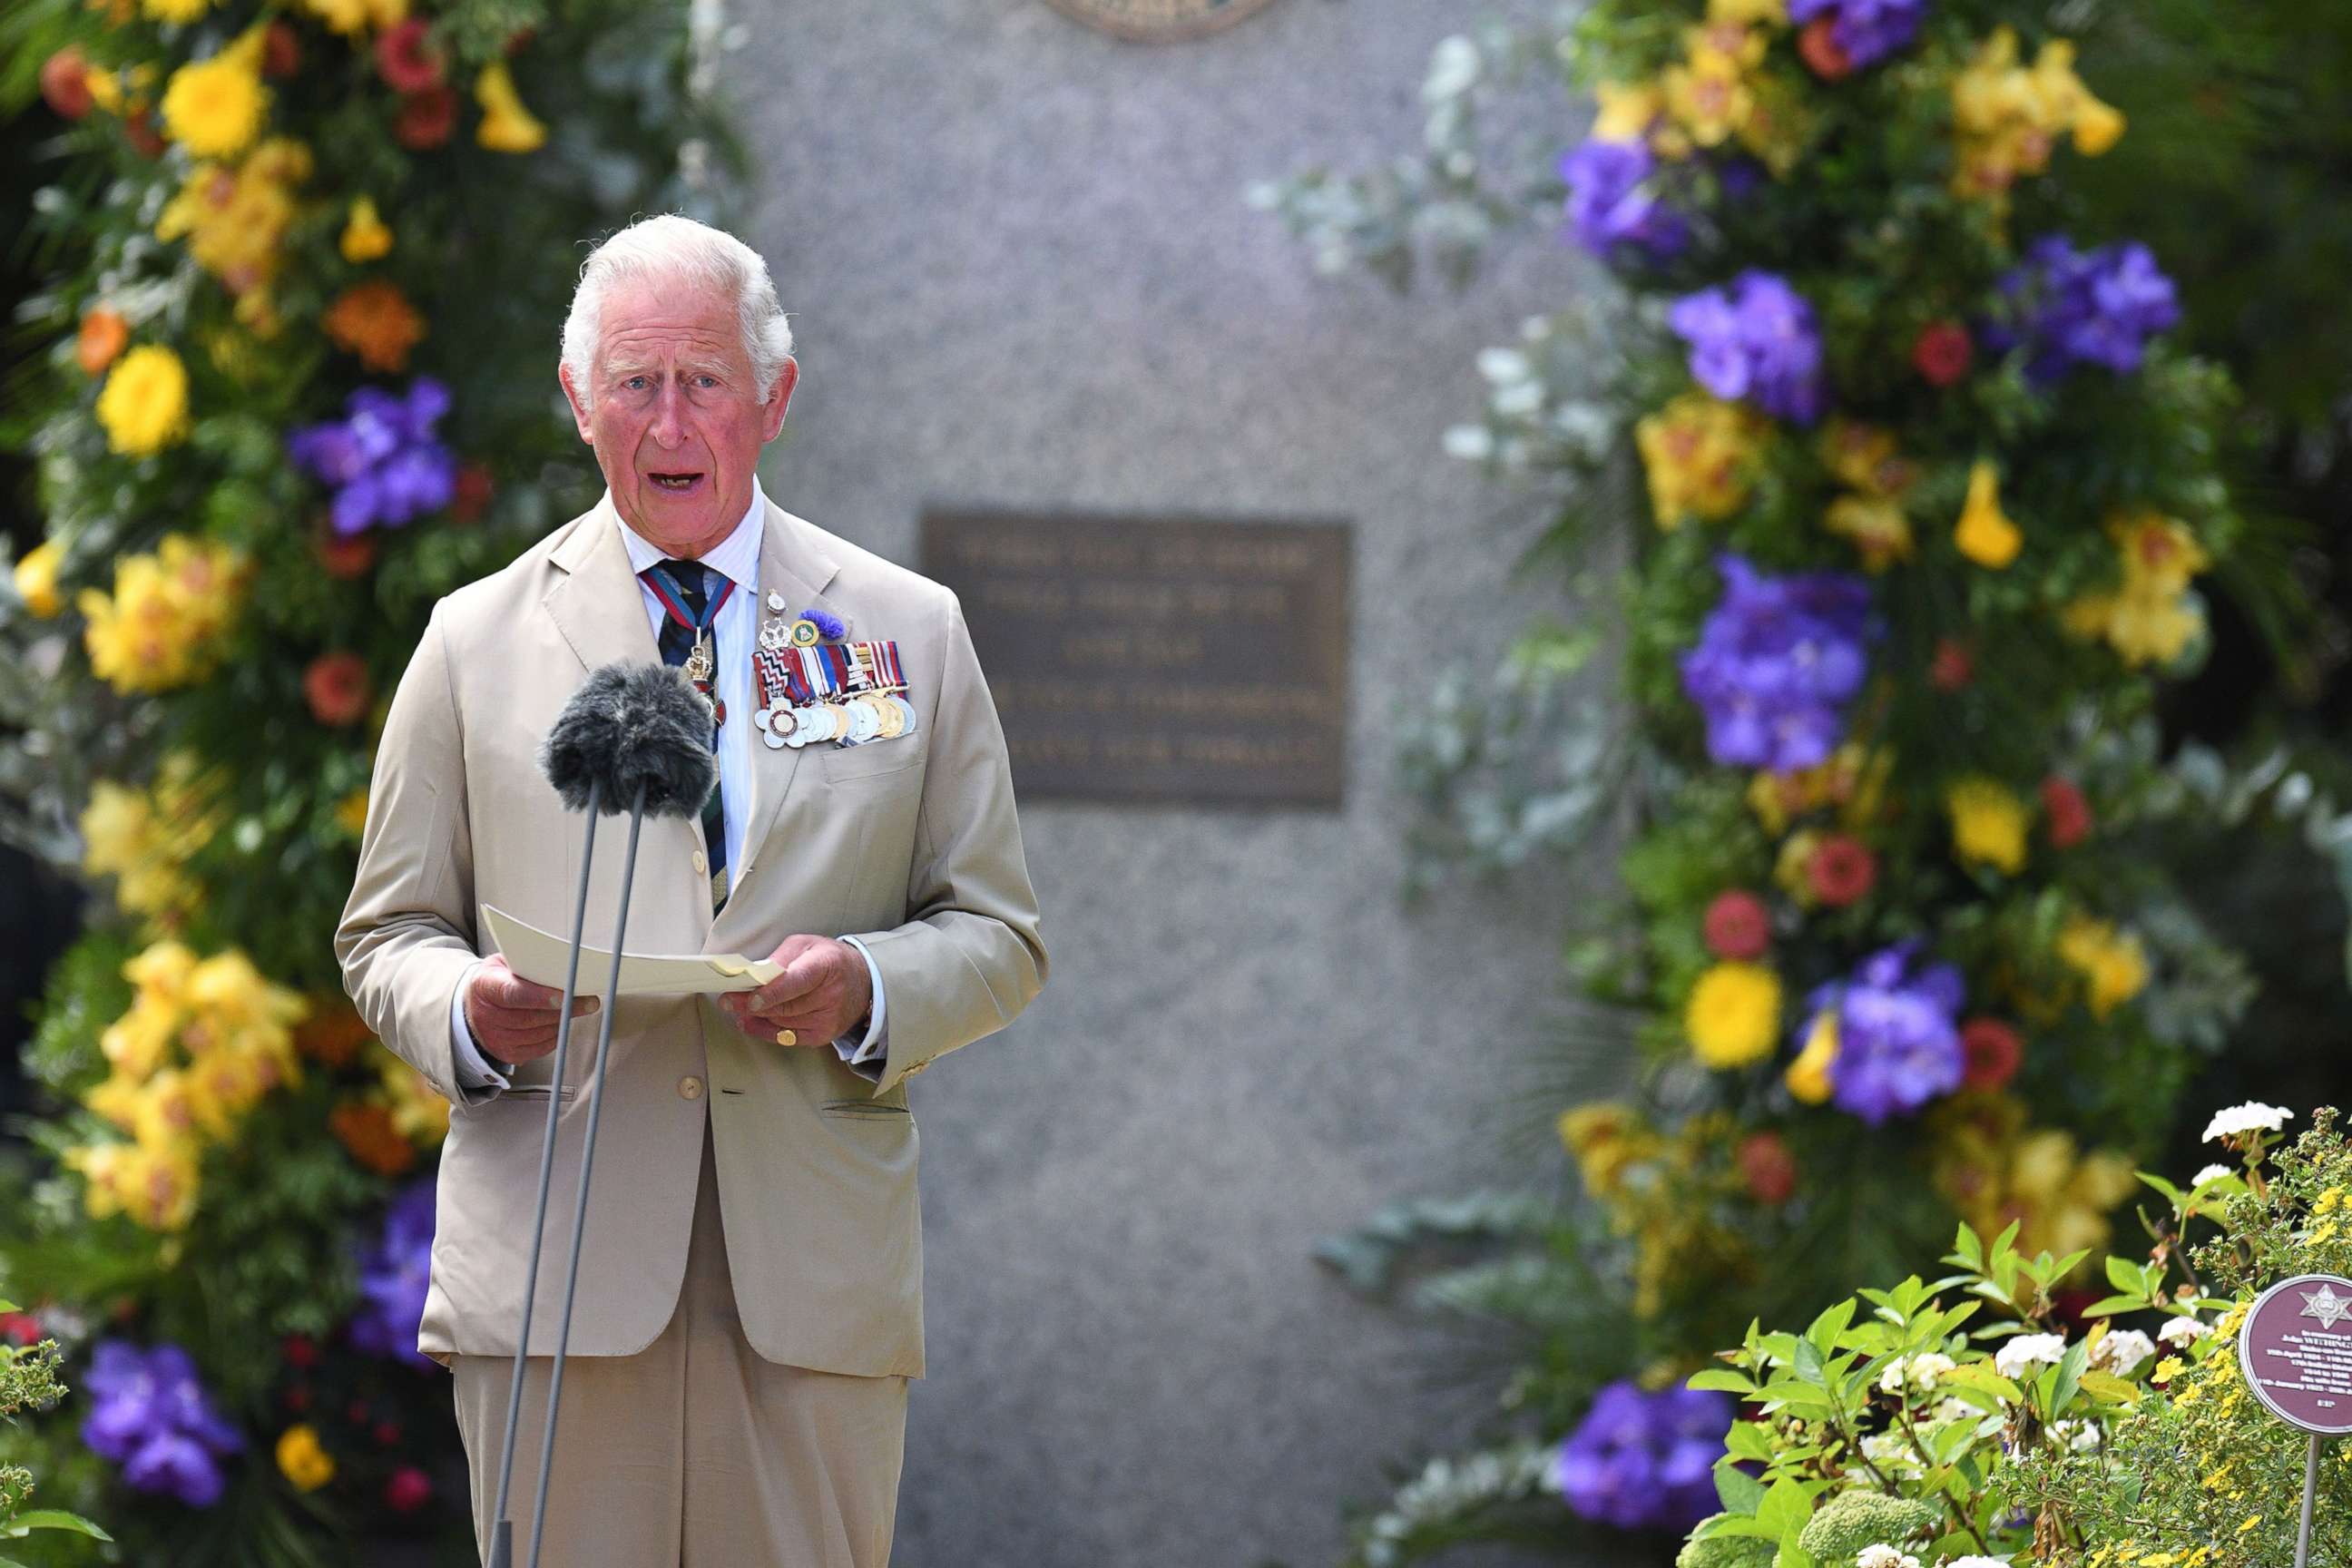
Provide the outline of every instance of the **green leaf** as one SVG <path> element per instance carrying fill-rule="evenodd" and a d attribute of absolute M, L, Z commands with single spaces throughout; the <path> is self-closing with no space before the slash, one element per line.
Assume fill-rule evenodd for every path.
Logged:
<path fill-rule="evenodd" d="M 1982 1269 L 1983 1255 L 1980 1240 L 1971 1226 L 1964 1222 L 1959 1225 L 1955 1243 L 1956 1260 L 1971 1268 Z"/>
<path fill-rule="evenodd" d="M 2105 1269 L 2108 1281 L 2118 1292 L 2146 1294 L 2146 1281 L 2141 1269 L 2120 1257 L 2111 1254 L 2105 1260 Z"/>
<path fill-rule="evenodd" d="M 2057 1369 L 2057 1377 L 2046 1415 L 2054 1420 L 2067 1406 L 2081 1384 L 2086 1367 L 2090 1346 L 2087 1340 L 2078 1341 L 2069 1348 Z"/>
<path fill-rule="evenodd" d="M 1811 1520 L 1813 1500 L 1804 1486 L 1794 1480 L 1785 1479 L 1774 1483 L 1765 1493 L 1759 1504 L 1756 1515 L 1759 1523 L 1775 1535 L 1789 1540 Z"/>
<path fill-rule="evenodd" d="M 1858 1305 L 1855 1300 L 1849 1298 L 1824 1310 L 1814 1320 L 1806 1331 L 1806 1338 L 1824 1358 L 1833 1351 L 1838 1336 L 1851 1324 Z"/>
<path fill-rule="evenodd" d="M 2186 1207 L 2187 1194 L 2179 1187 L 2158 1176 L 2147 1173 L 2137 1173 L 2138 1179 L 2167 1198 L 2177 1213 Z"/>
<path fill-rule="evenodd" d="M 2140 1396 L 2140 1387 L 2127 1380 L 2104 1371 L 2089 1370 L 2083 1373 L 2080 1387 L 2100 1400 L 2125 1405 L 2136 1404 Z"/>
<path fill-rule="evenodd" d="M 1736 1516 L 1752 1516 L 1757 1513 L 1766 1495 L 1765 1489 L 1759 1481 L 1727 1460 L 1718 1460 L 1714 1468 L 1713 1477 L 1717 1495 L 1726 1511 Z"/>
<path fill-rule="evenodd" d="M 60 1510 L 36 1510 L 20 1514 L 8 1523 L 7 1535 L 12 1539 L 18 1539 L 36 1530 L 62 1531 L 75 1532 L 100 1541 L 111 1542 L 113 1538 L 97 1525 L 80 1516 Z"/>
<path fill-rule="evenodd" d="M 1758 1385 L 1747 1375 L 1731 1369 L 1707 1369 L 1693 1374 L 1685 1381 L 1685 1386 L 1694 1390 L 1718 1390 L 1744 1395 L 1753 1393 Z"/>
<path fill-rule="evenodd" d="M 2111 1316 L 2121 1312 L 2142 1310 L 2149 1304 L 2144 1297 L 2117 1295 L 2104 1298 L 2084 1310 L 2084 1316 L 2095 1318 Z"/>

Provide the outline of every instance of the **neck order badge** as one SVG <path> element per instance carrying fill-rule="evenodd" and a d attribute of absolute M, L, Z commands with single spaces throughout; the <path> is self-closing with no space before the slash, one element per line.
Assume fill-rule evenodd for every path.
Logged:
<path fill-rule="evenodd" d="M 2236 1344 L 2241 1372 L 2260 1403 L 2282 1420 L 2310 1435 L 2295 1562 L 2298 1568 L 2307 1565 L 2322 1438 L 2352 1432 L 2352 1279 L 2310 1273 L 2280 1280 L 2263 1291 L 2249 1310 Z"/>

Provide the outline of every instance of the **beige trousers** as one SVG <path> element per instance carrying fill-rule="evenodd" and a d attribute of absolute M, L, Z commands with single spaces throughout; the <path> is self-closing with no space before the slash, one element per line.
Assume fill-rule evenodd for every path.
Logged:
<path fill-rule="evenodd" d="M 766 1563 L 798 1568 L 885 1568 L 889 1556 L 902 1458 L 908 1379 L 839 1375 L 767 1362 L 743 1338 L 723 1241 L 711 1138 L 707 1126 L 684 1285 L 675 1316 L 650 1346 L 634 1356 L 566 1358 L 541 1568 L 736 1568 Z M 478 1543 L 487 1562 L 513 1361 L 461 1353 L 453 1360 L 456 1413 L 467 1456 Z M 527 1564 L 551 1358 L 529 1358 L 509 1499 L 514 1568 Z M 556 1203 L 548 1225 L 550 1252 L 569 1245 L 568 1202 Z"/>

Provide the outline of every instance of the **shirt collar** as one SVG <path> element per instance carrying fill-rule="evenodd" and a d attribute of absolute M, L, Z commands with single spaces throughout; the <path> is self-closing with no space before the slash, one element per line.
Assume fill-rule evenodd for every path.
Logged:
<path fill-rule="evenodd" d="M 756 476 L 746 514 L 731 532 L 699 558 L 702 564 L 724 574 L 744 591 L 755 590 L 761 548 L 765 496 Z M 614 509 L 614 517 L 620 528 L 633 573 L 642 574 L 646 568 L 667 558 L 666 552 L 633 530 Z"/>

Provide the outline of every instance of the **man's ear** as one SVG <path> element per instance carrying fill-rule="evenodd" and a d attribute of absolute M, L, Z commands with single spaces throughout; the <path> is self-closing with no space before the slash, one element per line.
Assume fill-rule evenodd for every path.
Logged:
<path fill-rule="evenodd" d="M 593 430 L 588 411 L 579 392 L 574 384 L 570 364 L 559 362 L 559 381 L 573 413 L 579 436 L 583 442 L 593 445 Z"/>
<path fill-rule="evenodd" d="M 790 399 L 797 384 L 798 368 L 796 360 L 788 356 L 771 390 L 771 396 L 763 407 L 762 442 L 774 440 L 782 428 Z"/>

